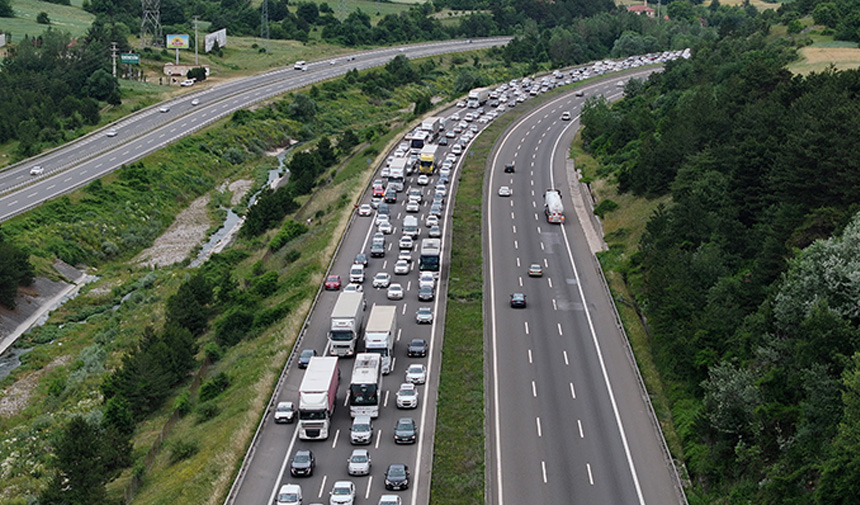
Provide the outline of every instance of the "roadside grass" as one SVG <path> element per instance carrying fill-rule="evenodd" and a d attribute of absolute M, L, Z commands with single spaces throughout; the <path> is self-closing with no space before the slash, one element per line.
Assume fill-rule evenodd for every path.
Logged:
<path fill-rule="evenodd" d="M 597 254 L 608 283 L 654 409 L 671 453 L 676 461 L 683 461 L 683 447 L 679 436 L 675 429 L 670 402 L 666 390 L 668 385 L 664 383 L 652 355 L 650 337 L 636 310 L 635 289 L 635 275 L 631 275 L 631 257 L 636 251 L 648 220 L 659 205 L 670 203 L 670 198 L 647 199 L 636 197 L 629 193 L 619 194 L 614 179 L 603 177 L 599 174 L 599 162 L 586 153 L 583 148 L 581 133 L 578 133 L 570 149 L 575 165 L 583 174 L 583 180 L 589 183 L 597 205 L 609 199 L 619 205 L 616 209 L 606 213 L 601 220 L 609 250 Z M 679 464 L 679 471 L 684 472 Z"/>
<path fill-rule="evenodd" d="M 317 4 L 326 3 L 332 8 L 335 17 L 342 21 L 350 14 L 358 9 L 370 17 L 371 25 L 376 25 L 386 14 L 398 14 L 409 9 L 410 4 L 422 3 L 427 0 L 402 1 L 402 0 L 381 2 L 373 0 L 339 0 L 335 2 L 328 0 L 312 0 Z M 294 13 L 296 9 L 291 9 Z"/>
<path fill-rule="evenodd" d="M 81 2 L 75 1 L 69 6 L 60 5 L 38 0 L 12 0 L 12 6 L 15 18 L 0 18 L 0 31 L 4 31 L 12 34 L 12 43 L 19 43 L 27 34 L 32 37 L 40 35 L 49 27 L 55 30 L 66 31 L 75 37 L 84 35 L 96 17 L 80 8 Z M 51 25 L 38 24 L 35 19 L 40 12 L 47 12 Z"/>

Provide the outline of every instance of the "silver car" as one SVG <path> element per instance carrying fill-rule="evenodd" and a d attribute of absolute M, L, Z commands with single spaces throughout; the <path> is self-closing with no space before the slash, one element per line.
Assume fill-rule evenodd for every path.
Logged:
<path fill-rule="evenodd" d="M 348 474 L 354 476 L 369 475 L 372 462 L 368 450 L 364 449 L 354 449 L 348 460 Z"/>

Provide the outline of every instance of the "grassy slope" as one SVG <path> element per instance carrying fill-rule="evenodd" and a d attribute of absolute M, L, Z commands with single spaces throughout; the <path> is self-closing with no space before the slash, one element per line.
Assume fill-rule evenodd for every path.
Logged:
<path fill-rule="evenodd" d="M 49 16 L 52 29 L 66 31 L 75 36 L 83 35 L 91 24 L 95 16 L 80 9 L 81 0 L 74 0 L 70 6 L 59 5 L 37 0 L 12 0 L 12 6 L 15 13 L 15 18 L 0 18 L 0 31 L 10 32 L 12 36 L 12 42 L 17 43 L 27 34 L 34 36 L 41 34 L 48 26 L 36 23 L 36 17 L 41 12 L 46 12 Z"/>

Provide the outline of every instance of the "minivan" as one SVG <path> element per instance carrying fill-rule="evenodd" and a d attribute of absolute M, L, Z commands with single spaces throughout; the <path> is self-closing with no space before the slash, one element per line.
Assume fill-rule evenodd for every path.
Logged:
<path fill-rule="evenodd" d="M 287 484 L 281 486 L 277 496 L 277 501 L 275 502 L 279 505 L 302 505 L 302 491 L 301 486 L 294 484 Z"/>
<path fill-rule="evenodd" d="M 372 441 L 373 431 L 372 420 L 370 416 L 366 415 L 359 415 L 354 418 L 350 431 L 350 442 L 353 444 L 370 444 Z"/>
<path fill-rule="evenodd" d="M 350 268 L 349 276 L 350 282 L 359 283 L 363 283 L 365 276 L 364 269 L 365 271 L 364 265 L 360 264 L 353 264 Z"/>

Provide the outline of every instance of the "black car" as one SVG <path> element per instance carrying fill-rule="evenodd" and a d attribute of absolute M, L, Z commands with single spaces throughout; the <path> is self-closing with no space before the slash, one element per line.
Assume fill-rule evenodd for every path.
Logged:
<path fill-rule="evenodd" d="M 367 255 L 363 253 L 360 253 L 356 254 L 354 263 L 357 264 L 362 264 L 363 266 L 367 266 L 368 262 Z"/>
<path fill-rule="evenodd" d="M 385 249 L 384 242 L 376 242 L 371 245 L 370 251 L 371 257 L 384 257 L 385 253 Z"/>
<path fill-rule="evenodd" d="M 505 173 L 514 173 L 515 171 L 515 166 L 513 162 L 512 162 L 505 165 L 504 170 Z"/>
<path fill-rule="evenodd" d="M 435 298 L 434 287 L 426 285 L 419 288 L 418 299 L 422 301 L 431 301 Z"/>
<path fill-rule="evenodd" d="M 427 345 L 424 339 L 417 338 L 411 340 L 408 346 L 407 351 L 407 355 L 410 357 L 425 357 L 427 350 Z"/>
<path fill-rule="evenodd" d="M 394 430 L 394 441 L 398 444 L 411 444 L 416 442 L 417 438 L 417 430 L 415 422 L 412 418 L 400 418 L 397 423 Z"/>
<path fill-rule="evenodd" d="M 510 306 L 514 308 L 526 308 L 526 295 L 522 293 L 512 293 L 510 300 Z"/>
<path fill-rule="evenodd" d="M 388 189 L 385 193 L 383 198 L 385 203 L 391 204 L 396 203 L 397 199 L 397 192 L 392 189 Z"/>
<path fill-rule="evenodd" d="M 385 473 L 385 488 L 388 490 L 404 490 L 408 488 L 409 484 L 409 477 L 410 473 L 407 465 L 395 463 L 396 464 L 390 464 Z"/>
<path fill-rule="evenodd" d="M 311 358 L 317 355 L 316 351 L 312 349 L 304 349 L 301 353 L 298 359 L 298 366 L 300 369 L 304 369 L 308 367 Z"/>
<path fill-rule="evenodd" d="M 290 474 L 295 477 L 302 476 L 311 476 L 315 467 L 315 459 L 311 450 L 297 450 L 290 464 Z"/>

